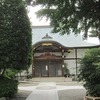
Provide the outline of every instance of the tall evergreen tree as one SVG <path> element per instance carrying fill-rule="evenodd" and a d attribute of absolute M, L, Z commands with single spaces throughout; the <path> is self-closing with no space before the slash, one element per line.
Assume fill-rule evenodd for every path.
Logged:
<path fill-rule="evenodd" d="M 29 65 L 30 67 L 32 56 L 32 37 L 30 24 L 25 7 L 25 2 L 24 4 L 23 0 L 0 0 L 0 70 L 4 72 L 5 70 L 10 68 L 19 70 L 28 69 Z"/>
<path fill-rule="evenodd" d="M 32 3 L 32 1 L 34 1 L 34 4 L 37 5 L 42 5 L 43 9 L 42 9 L 37 13 L 39 17 L 47 16 L 51 20 L 51 24 L 54 28 L 53 31 L 56 32 L 60 32 L 62 34 L 67 34 L 65 33 L 70 34 L 71 32 L 75 32 L 73 33 L 77 34 L 81 32 L 84 32 L 84 37 L 87 38 L 88 32 L 89 31 L 91 30 L 92 32 L 94 31 L 99 35 L 97 35 L 100 40 L 100 0 L 31 0 L 27 0 L 27 1 L 29 5 L 29 1 L 31 5 Z"/>

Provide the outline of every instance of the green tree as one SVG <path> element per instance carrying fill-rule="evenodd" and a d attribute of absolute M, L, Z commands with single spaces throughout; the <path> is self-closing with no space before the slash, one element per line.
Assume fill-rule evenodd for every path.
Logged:
<path fill-rule="evenodd" d="M 28 16 L 27 17 L 27 12 L 25 8 L 25 2 L 24 4 L 23 0 L 0 0 L 0 68 L 1 74 L 5 74 L 4 73 L 6 69 L 10 69 L 23 70 L 28 69 L 29 65 L 30 67 L 32 56 L 32 39 L 31 28 Z"/>
<path fill-rule="evenodd" d="M 64 74 L 68 76 L 70 76 L 70 71 L 69 71 L 67 63 L 64 63 Z"/>
<path fill-rule="evenodd" d="M 35 5 L 42 5 L 43 8 L 37 12 L 38 17 L 40 17 L 47 16 L 45 17 L 50 18 L 51 24 L 54 27 L 53 32 L 60 32 L 60 34 L 67 34 L 65 33 L 70 34 L 71 32 L 75 32 L 73 33 L 77 34 L 81 32 L 85 33 L 84 34 L 84 38 L 87 38 L 88 32 L 89 31 L 95 31 L 98 35 L 99 40 L 100 38 L 100 0 L 36 0 L 34 1 L 36 2 L 31 2 L 35 0 L 28 0 L 27 0 L 28 4 L 32 4 L 33 3 Z"/>
<path fill-rule="evenodd" d="M 81 59 L 80 64 L 79 75 L 78 79 L 80 80 L 78 81 L 83 81 L 84 83 L 84 87 L 86 88 L 88 95 L 95 96 L 100 96 L 100 48 L 94 48 L 96 49 L 91 49 L 86 52 L 85 56 Z"/>

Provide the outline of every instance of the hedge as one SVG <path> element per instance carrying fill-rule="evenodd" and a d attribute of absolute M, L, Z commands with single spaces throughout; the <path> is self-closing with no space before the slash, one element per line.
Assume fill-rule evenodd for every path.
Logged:
<path fill-rule="evenodd" d="M 18 88 L 18 81 L 6 78 L 7 77 L 0 76 L 0 97 L 10 97 L 14 96 L 17 92 Z"/>

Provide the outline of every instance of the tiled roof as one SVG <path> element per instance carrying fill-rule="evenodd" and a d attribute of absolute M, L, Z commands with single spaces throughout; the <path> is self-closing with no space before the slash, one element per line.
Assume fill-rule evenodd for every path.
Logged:
<path fill-rule="evenodd" d="M 32 34 L 33 32 L 32 37 L 32 41 L 33 45 L 38 42 L 49 41 L 55 41 L 63 45 L 63 46 L 70 47 L 84 47 L 95 46 L 99 44 L 95 44 L 87 42 L 85 39 L 85 42 L 80 34 L 76 35 L 73 34 L 75 33 L 73 33 L 69 35 L 65 34 L 66 35 L 61 35 L 58 33 L 52 33 L 51 30 L 52 32 L 52 27 L 48 26 L 33 26 L 32 29 Z"/>

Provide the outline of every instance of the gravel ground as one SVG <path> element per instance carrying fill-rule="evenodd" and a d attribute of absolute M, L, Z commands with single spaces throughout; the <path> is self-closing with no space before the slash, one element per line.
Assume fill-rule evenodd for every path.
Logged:
<path fill-rule="evenodd" d="M 28 91 L 22 90 L 24 91 L 20 90 L 19 90 L 16 96 L 12 98 L 8 99 L 11 100 L 26 100 L 26 99 L 28 96 L 32 91 Z"/>
<path fill-rule="evenodd" d="M 59 100 L 83 100 L 84 96 L 85 96 L 86 90 L 84 89 L 72 89 L 70 90 L 64 90 L 58 91 Z"/>

